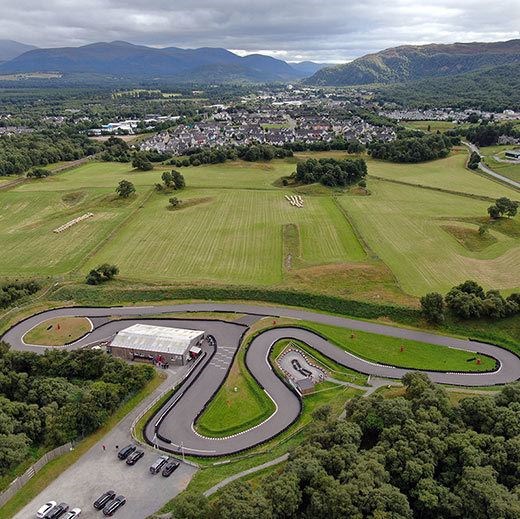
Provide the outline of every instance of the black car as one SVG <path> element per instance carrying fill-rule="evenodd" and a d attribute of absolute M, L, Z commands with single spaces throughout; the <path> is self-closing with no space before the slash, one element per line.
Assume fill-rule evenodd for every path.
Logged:
<path fill-rule="evenodd" d="M 113 500 L 109 503 L 103 508 L 103 514 L 106 516 L 111 516 L 121 507 L 126 503 L 126 499 L 124 496 L 120 495 Z"/>
<path fill-rule="evenodd" d="M 114 499 L 116 495 L 115 491 L 111 490 L 109 490 L 103 494 L 94 502 L 93 506 L 98 510 L 100 510 L 105 507 L 106 504 L 110 501 Z"/>
<path fill-rule="evenodd" d="M 144 451 L 142 450 L 136 450 L 131 454 L 127 457 L 126 462 L 127 465 L 133 465 L 140 459 L 144 456 Z"/>
<path fill-rule="evenodd" d="M 168 477 L 179 467 L 180 463 L 179 461 L 175 460 L 170 460 L 164 467 L 162 472 L 162 476 L 167 477 Z"/>
<path fill-rule="evenodd" d="M 56 519 L 63 515 L 64 514 L 69 510 L 69 505 L 65 503 L 61 503 L 51 508 L 53 509 L 49 510 L 44 517 L 44 519 Z"/>
<path fill-rule="evenodd" d="M 118 458 L 122 460 L 126 459 L 126 458 L 136 450 L 136 446 L 132 444 L 130 444 L 121 449 L 118 454 Z"/>

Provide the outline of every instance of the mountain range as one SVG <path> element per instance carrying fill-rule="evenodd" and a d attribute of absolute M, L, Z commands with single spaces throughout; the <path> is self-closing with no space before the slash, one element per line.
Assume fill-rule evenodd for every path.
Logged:
<path fill-rule="evenodd" d="M 0 74 L 41 72 L 80 73 L 128 77 L 171 78 L 181 81 L 206 82 L 243 81 L 259 82 L 274 81 L 293 81 L 311 75 L 323 65 L 308 62 L 293 64 L 261 54 L 253 54 L 241 57 L 223 48 L 180 49 L 175 47 L 163 48 L 156 48 L 119 41 L 109 43 L 101 42 L 78 47 L 34 49 L 21 53 L 9 61 L 0 65 Z"/>
<path fill-rule="evenodd" d="M 418 46 L 409 45 L 390 48 L 374 54 L 368 54 L 345 64 L 324 68 L 318 71 L 304 82 L 310 85 L 335 86 L 358 85 L 376 83 L 386 84 L 435 77 L 441 77 L 462 74 L 489 67 L 493 67 L 520 62 L 520 38 L 506 42 L 476 43 L 433 44 Z"/>
<path fill-rule="evenodd" d="M 31 50 L 36 49 L 36 47 L 34 46 L 21 43 L 11 40 L 0 39 L 0 63 L 2 62 L 11 60 L 24 53 Z"/>

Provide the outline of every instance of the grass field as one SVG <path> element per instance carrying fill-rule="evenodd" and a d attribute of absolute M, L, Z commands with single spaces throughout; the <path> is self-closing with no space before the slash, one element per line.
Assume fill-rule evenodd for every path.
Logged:
<path fill-rule="evenodd" d="M 518 193 L 505 186 L 476 174 L 464 167 L 468 157 L 466 148 L 457 148 L 449 157 L 439 160 L 417 164 L 405 164 L 391 163 L 370 159 L 368 160 L 369 174 L 388 179 L 402 181 L 414 184 L 494 198 L 505 196 L 511 198 L 518 197 Z"/>
<path fill-rule="evenodd" d="M 402 125 L 407 128 L 426 131 L 435 132 L 438 130 L 442 132 L 451 129 L 458 127 L 465 126 L 463 125 L 459 125 L 452 121 L 426 120 L 422 121 L 402 121 Z"/>
<path fill-rule="evenodd" d="M 0 278 L 52 276 L 80 280 L 90 268 L 104 262 L 117 263 L 123 280 L 134 282 L 217 283 L 285 287 L 366 299 L 414 304 L 409 295 L 420 295 L 427 289 L 442 290 L 472 275 L 487 286 L 509 289 L 520 287 L 515 271 L 520 258 L 511 236 L 492 230 L 487 243 L 473 240 L 478 224 L 460 220 L 485 216 L 488 202 L 436 192 L 437 188 L 493 198 L 512 195 L 516 192 L 464 169 L 467 153 L 460 149 L 446 159 L 417 165 L 392 164 L 368 159 L 369 173 L 378 177 L 434 188 L 426 190 L 369 179 L 370 196 L 337 193 L 320 186 L 303 186 L 295 189 L 304 195 L 305 208 L 292 208 L 282 195 L 290 191 L 277 185 L 280 178 L 294 171 L 296 158 L 262 163 L 235 162 L 182 169 L 188 188 L 177 195 L 184 203 L 175 212 L 167 209 L 169 195 L 156 193 L 152 188 L 167 167 L 159 164 L 152 172 L 137 172 L 128 164 L 90 162 L 43 180 L 30 181 L 1 193 L 0 237 L 3 245 L 0 261 Z M 114 188 L 123 177 L 135 183 L 137 195 L 125 201 L 115 197 Z M 51 230 L 90 210 L 95 216 L 58 235 Z M 344 158 L 343 152 L 297 154 L 299 158 L 333 155 Z M 367 255 L 359 239 L 372 249 Z M 438 269 L 439 261 L 446 261 L 444 268 Z"/>
<path fill-rule="evenodd" d="M 371 197 L 355 197 L 345 196 L 338 198 L 351 217 L 355 226 L 369 246 L 391 269 L 404 291 L 418 296 L 432 290 L 446 291 L 454 285 L 471 277 L 487 287 L 502 289 L 512 289 L 520 287 L 520 245 L 516 237 L 498 231 L 493 227 L 491 232 L 497 241 L 481 251 L 470 251 L 450 233 L 443 229 L 445 225 L 453 223 L 476 231 L 478 225 L 469 221 L 473 218 L 484 217 L 490 202 L 382 181 L 372 180 L 369 184 L 372 193 Z M 499 185 L 494 189 L 503 189 Z"/>
<path fill-rule="evenodd" d="M 41 323 L 27 333 L 23 338 L 26 343 L 47 346 L 62 346 L 75 341 L 91 331 L 91 324 L 89 320 L 83 317 L 63 317 L 61 318 L 50 319 Z"/>

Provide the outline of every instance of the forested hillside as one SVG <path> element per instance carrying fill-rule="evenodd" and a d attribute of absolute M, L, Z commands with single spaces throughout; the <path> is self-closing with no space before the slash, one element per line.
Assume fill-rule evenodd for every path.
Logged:
<path fill-rule="evenodd" d="M 431 77 L 450 76 L 473 71 L 487 67 L 491 67 L 520 62 L 520 40 L 511 40 L 506 42 L 484 43 L 470 43 L 436 44 L 420 46 L 404 46 L 387 49 L 378 53 L 366 55 L 346 64 L 325 68 L 320 70 L 304 82 L 314 85 L 328 85 L 332 86 L 368 84 L 373 83 L 394 83 Z"/>
<path fill-rule="evenodd" d="M 520 110 L 520 63 L 516 63 L 451 77 L 433 78 L 417 81 L 385 86 L 377 89 L 377 98 L 382 101 L 392 102 L 411 107 L 430 107 L 449 106 L 457 108 L 478 108 L 491 111 L 501 111 L 505 109 Z"/>

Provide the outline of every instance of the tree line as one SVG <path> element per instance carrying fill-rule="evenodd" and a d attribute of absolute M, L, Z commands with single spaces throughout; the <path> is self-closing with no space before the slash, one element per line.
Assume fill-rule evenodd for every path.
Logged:
<path fill-rule="evenodd" d="M 99 351 L 85 349 L 76 351 L 50 350 L 41 355 L 31 352 L 11 351 L 6 343 L 0 343 L 0 476 L 25 459 L 30 448 L 42 446 L 55 447 L 84 436 L 98 429 L 121 404 L 127 398 L 142 388 L 153 377 L 154 369 L 147 365 L 130 364 Z"/>
<path fill-rule="evenodd" d="M 86 156 L 92 155 L 98 151 L 98 144 L 91 141 L 85 136 L 77 134 L 68 134 L 63 131 L 48 131 L 1 137 L 0 142 L 0 176 L 19 174 L 25 173 L 32 168 L 46 165 L 62 161 L 70 161 L 79 159 Z"/>
<path fill-rule="evenodd" d="M 396 398 L 385 398 L 378 394 L 365 398 L 354 398 L 347 403 L 345 420 L 334 418 L 328 406 L 316 409 L 305 441 L 291 451 L 284 466 L 254 485 L 240 481 L 227 485 L 213 501 L 192 492 L 183 493 L 174 504 L 174 516 L 178 519 L 322 519 L 364 518 L 383 519 L 514 519 L 520 516 L 520 459 L 519 455 L 520 423 L 520 384 L 507 386 L 494 396 L 472 396 L 463 399 L 458 406 L 452 405 L 446 391 L 430 382 L 426 375 L 411 372 L 403 378 L 404 394 Z"/>
<path fill-rule="evenodd" d="M 401 163 L 417 163 L 446 157 L 449 153 L 453 145 L 460 143 L 460 138 L 456 136 L 451 137 L 445 134 L 427 134 L 420 132 L 402 132 L 395 141 L 383 142 L 379 141 L 369 144 L 368 148 L 368 152 L 373 158 Z"/>
<path fill-rule="evenodd" d="M 345 187 L 364 180 L 367 173 L 367 166 L 365 161 L 361 158 L 351 159 L 338 159 L 328 158 L 316 159 L 312 158 L 304 161 L 298 162 L 296 171 L 293 175 L 294 181 L 305 184 L 309 184 L 318 182 L 326 186 L 333 187 Z"/>
<path fill-rule="evenodd" d="M 487 318 L 496 320 L 520 314 L 520 293 L 513 293 L 504 298 L 498 290 L 485 291 L 476 281 L 468 280 L 451 289 L 444 297 L 439 293 L 435 292 L 429 293 L 421 298 L 421 307 L 424 317 L 432 323 L 441 323 L 445 321 L 447 313 L 461 319 L 478 319 Z"/>
<path fill-rule="evenodd" d="M 7 308 L 19 300 L 35 293 L 42 287 L 35 281 L 28 281 L 20 282 L 16 282 L 6 283 L 0 287 L 0 308 Z"/>

